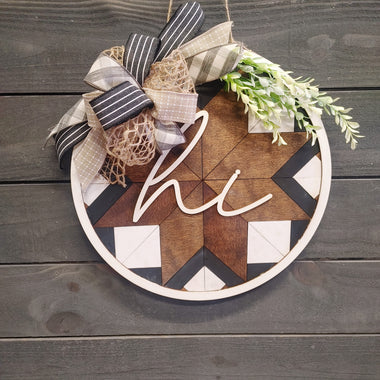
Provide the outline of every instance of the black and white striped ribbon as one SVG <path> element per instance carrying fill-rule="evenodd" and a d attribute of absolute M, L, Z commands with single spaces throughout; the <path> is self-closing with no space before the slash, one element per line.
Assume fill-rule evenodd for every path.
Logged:
<path fill-rule="evenodd" d="M 163 29 L 158 37 L 161 42 L 155 61 L 159 61 L 166 57 L 171 51 L 177 48 L 185 42 L 193 38 L 203 24 L 204 18 L 204 14 L 198 2 L 189 2 L 180 6 Z"/>
<path fill-rule="evenodd" d="M 129 82 L 124 82 L 99 96 L 91 101 L 90 104 L 96 115 L 99 121 L 105 130 L 115 126 L 119 125 L 136 116 L 146 107 L 152 108 L 154 104 L 145 94 L 140 88 Z"/>
<path fill-rule="evenodd" d="M 74 146 L 84 139 L 88 134 L 90 132 L 91 128 L 86 121 L 82 122 L 66 128 L 58 132 L 55 136 L 55 146 L 57 153 L 59 163 L 61 169 L 66 169 L 69 163 L 67 157 L 72 150 Z"/>
<path fill-rule="evenodd" d="M 157 38 L 139 34 L 132 33 L 130 36 L 125 46 L 124 65 L 130 74 L 142 85 L 146 76 L 149 74 L 150 67 L 156 56 L 157 50 L 160 44 L 160 40 Z"/>

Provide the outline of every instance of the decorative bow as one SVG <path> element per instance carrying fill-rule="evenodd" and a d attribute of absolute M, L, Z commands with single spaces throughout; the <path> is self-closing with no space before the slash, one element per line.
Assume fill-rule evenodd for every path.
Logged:
<path fill-rule="evenodd" d="M 221 23 L 205 33 L 191 40 L 203 24 L 204 16 L 202 10 L 197 2 L 188 2 L 179 7 L 157 38 L 138 34 L 131 34 L 124 47 L 117 47 L 101 53 L 92 66 L 84 81 L 98 90 L 87 94 L 65 113 L 58 123 L 51 131 L 48 138 L 53 136 L 61 169 L 68 166 L 73 147 L 80 143 L 74 160 L 84 191 L 102 166 L 106 156 L 105 144 L 103 131 L 122 124 L 141 113 L 145 108 L 153 108 L 152 115 L 156 120 L 154 138 L 159 151 L 167 150 L 185 141 L 182 133 L 176 123 L 194 123 L 198 96 L 193 86 L 214 80 L 233 70 L 239 60 L 241 52 L 241 45 L 233 41 L 231 33 L 232 22 Z M 167 89 L 167 83 L 156 79 L 162 78 L 161 61 L 171 65 L 171 59 L 176 64 L 183 62 L 189 79 L 189 88 L 186 92 Z M 169 71 L 168 81 L 172 81 Z"/>

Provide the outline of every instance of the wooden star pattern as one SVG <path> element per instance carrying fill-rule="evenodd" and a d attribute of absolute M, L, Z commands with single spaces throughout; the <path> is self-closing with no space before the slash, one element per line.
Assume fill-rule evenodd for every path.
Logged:
<path fill-rule="evenodd" d="M 94 227 L 110 227 L 140 225 L 160 225 L 162 276 L 163 286 L 204 246 L 245 282 L 247 278 L 247 252 L 248 222 L 253 221 L 280 220 L 304 220 L 310 217 L 270 178 L 306 143 L 305 132 L 286 133 L 285 139 L 289 145 L 280 147 L 271 143 L 271 133 L 251 134 L 247 130 L 248 121 L 242 104 L 236 101 L 235 95 L 220 92 L 204 107 L 209 114 L 209 122 L 201 139 L 186 159 L 164 180 L 175 179 L 179 182 L 185 207 L 197 208 L 221 193 L 226 183 L 236 169 L 242 172 L 229 191 L 223 206 L 225 210 L 233 210 L 250 204 L 269 193 L 273 193 L 273 198 L 268 202 L 251 211 L 232 217 L 224 217 L 219 214 L 214 206 L 201 214 L 191 215 L 185 214 L 178 208 L 172 188 L 165 190 L 150 207 L 136 224 L 131 221 L 137 198 L 145 180 L 153 166 L 154 162 L 144 167 L 131 167 L 127 174 L 133 183 L 125 193 L 104 215 Z M 167 168 L 185 150 L 186 144 L 173 149 L 168 156 L 158 174 Z M 200 126 L 199 120 L 186 131 L 187 141 L 191 141 Z M 152 187 L 147 196 L 157 189 L 162 183 Z"/>

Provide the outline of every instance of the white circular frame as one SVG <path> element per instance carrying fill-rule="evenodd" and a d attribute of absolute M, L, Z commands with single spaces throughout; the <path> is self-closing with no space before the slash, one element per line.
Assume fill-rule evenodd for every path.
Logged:
<path fill-rule="evenodd" d="M 82 195 L 81 188 L 73 158 L 71 164 L 71 184 L 73 200 L 78 217 L 83 228 L 88 238 L 94 247 L 107 264 L 122 276 L 136 285 L 144 289 L 162 296 L 176 299 L 192 301 L 203 301 L 221 299 L 230 297 L 247 292 L 265 283 L 277 275 L 291 264 L 303 250 L 310 241 L 316 230 L 321 220 L 327 205 L 331 183 L 331 157 L 329 145 L 326 132 L 323 126 L 320 116 L 314 113 L 308 113 L 313 125 L 321 127 L 317 131 L 320 148 L 322 166 L 320 194 L 315 211 L 303 235 L 294 247 L 290 250 L 288 254 L 270 269 L 256 277 L 240 285 L 221 290 L 211 291 L 185 291 L 168 288 L 150 281 L 134 273 L 126 267 L 112 255 L 102 242 L 96 233 L 90 221 L 86 211 Z"/>

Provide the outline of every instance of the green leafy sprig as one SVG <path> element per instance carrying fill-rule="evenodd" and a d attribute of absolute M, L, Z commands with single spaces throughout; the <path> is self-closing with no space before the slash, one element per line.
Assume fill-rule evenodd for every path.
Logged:
<path fill-rule="evenodd" d="M 323 110 L 329 115 L 334 116 L 336 124 L 340 126 L 345 136 L 346 143 L 350 143 L 353 150 L 356 146 L 358 138 L 362 137 L 359 132 L 359 124 L 353 121 L 348 114 L 351 110 L 335 104 L 340 98 L 335 99 L 320 92 L 317 86 L 312 85 L 313 79 L 309 78 L 304 80 L 300 78 L 294 79 L 290 76 L 290 72 L 284 71 L 280 66 L 269 61 L 257 54 L 249 50 L 245 50 L 236 71 L 226 74 L 221 78 L 225 83 L 225 89 L 236 93 L 238 98 L 245 104 L 245 113 L 250 112 L 262 121 L 264 127 L 273 133 L 273 144 L 277 141 L 278 145 L 287 145 L 281 134 L 280 125 L 283 118 L 287 115 L 296 119 L 299 127 L 307 132 L 307 136 L 311 135 L 313 145 L 316 140 L 319 127 L 311 124 L 311 120 L 303 110 L 321 115 Z"/>

